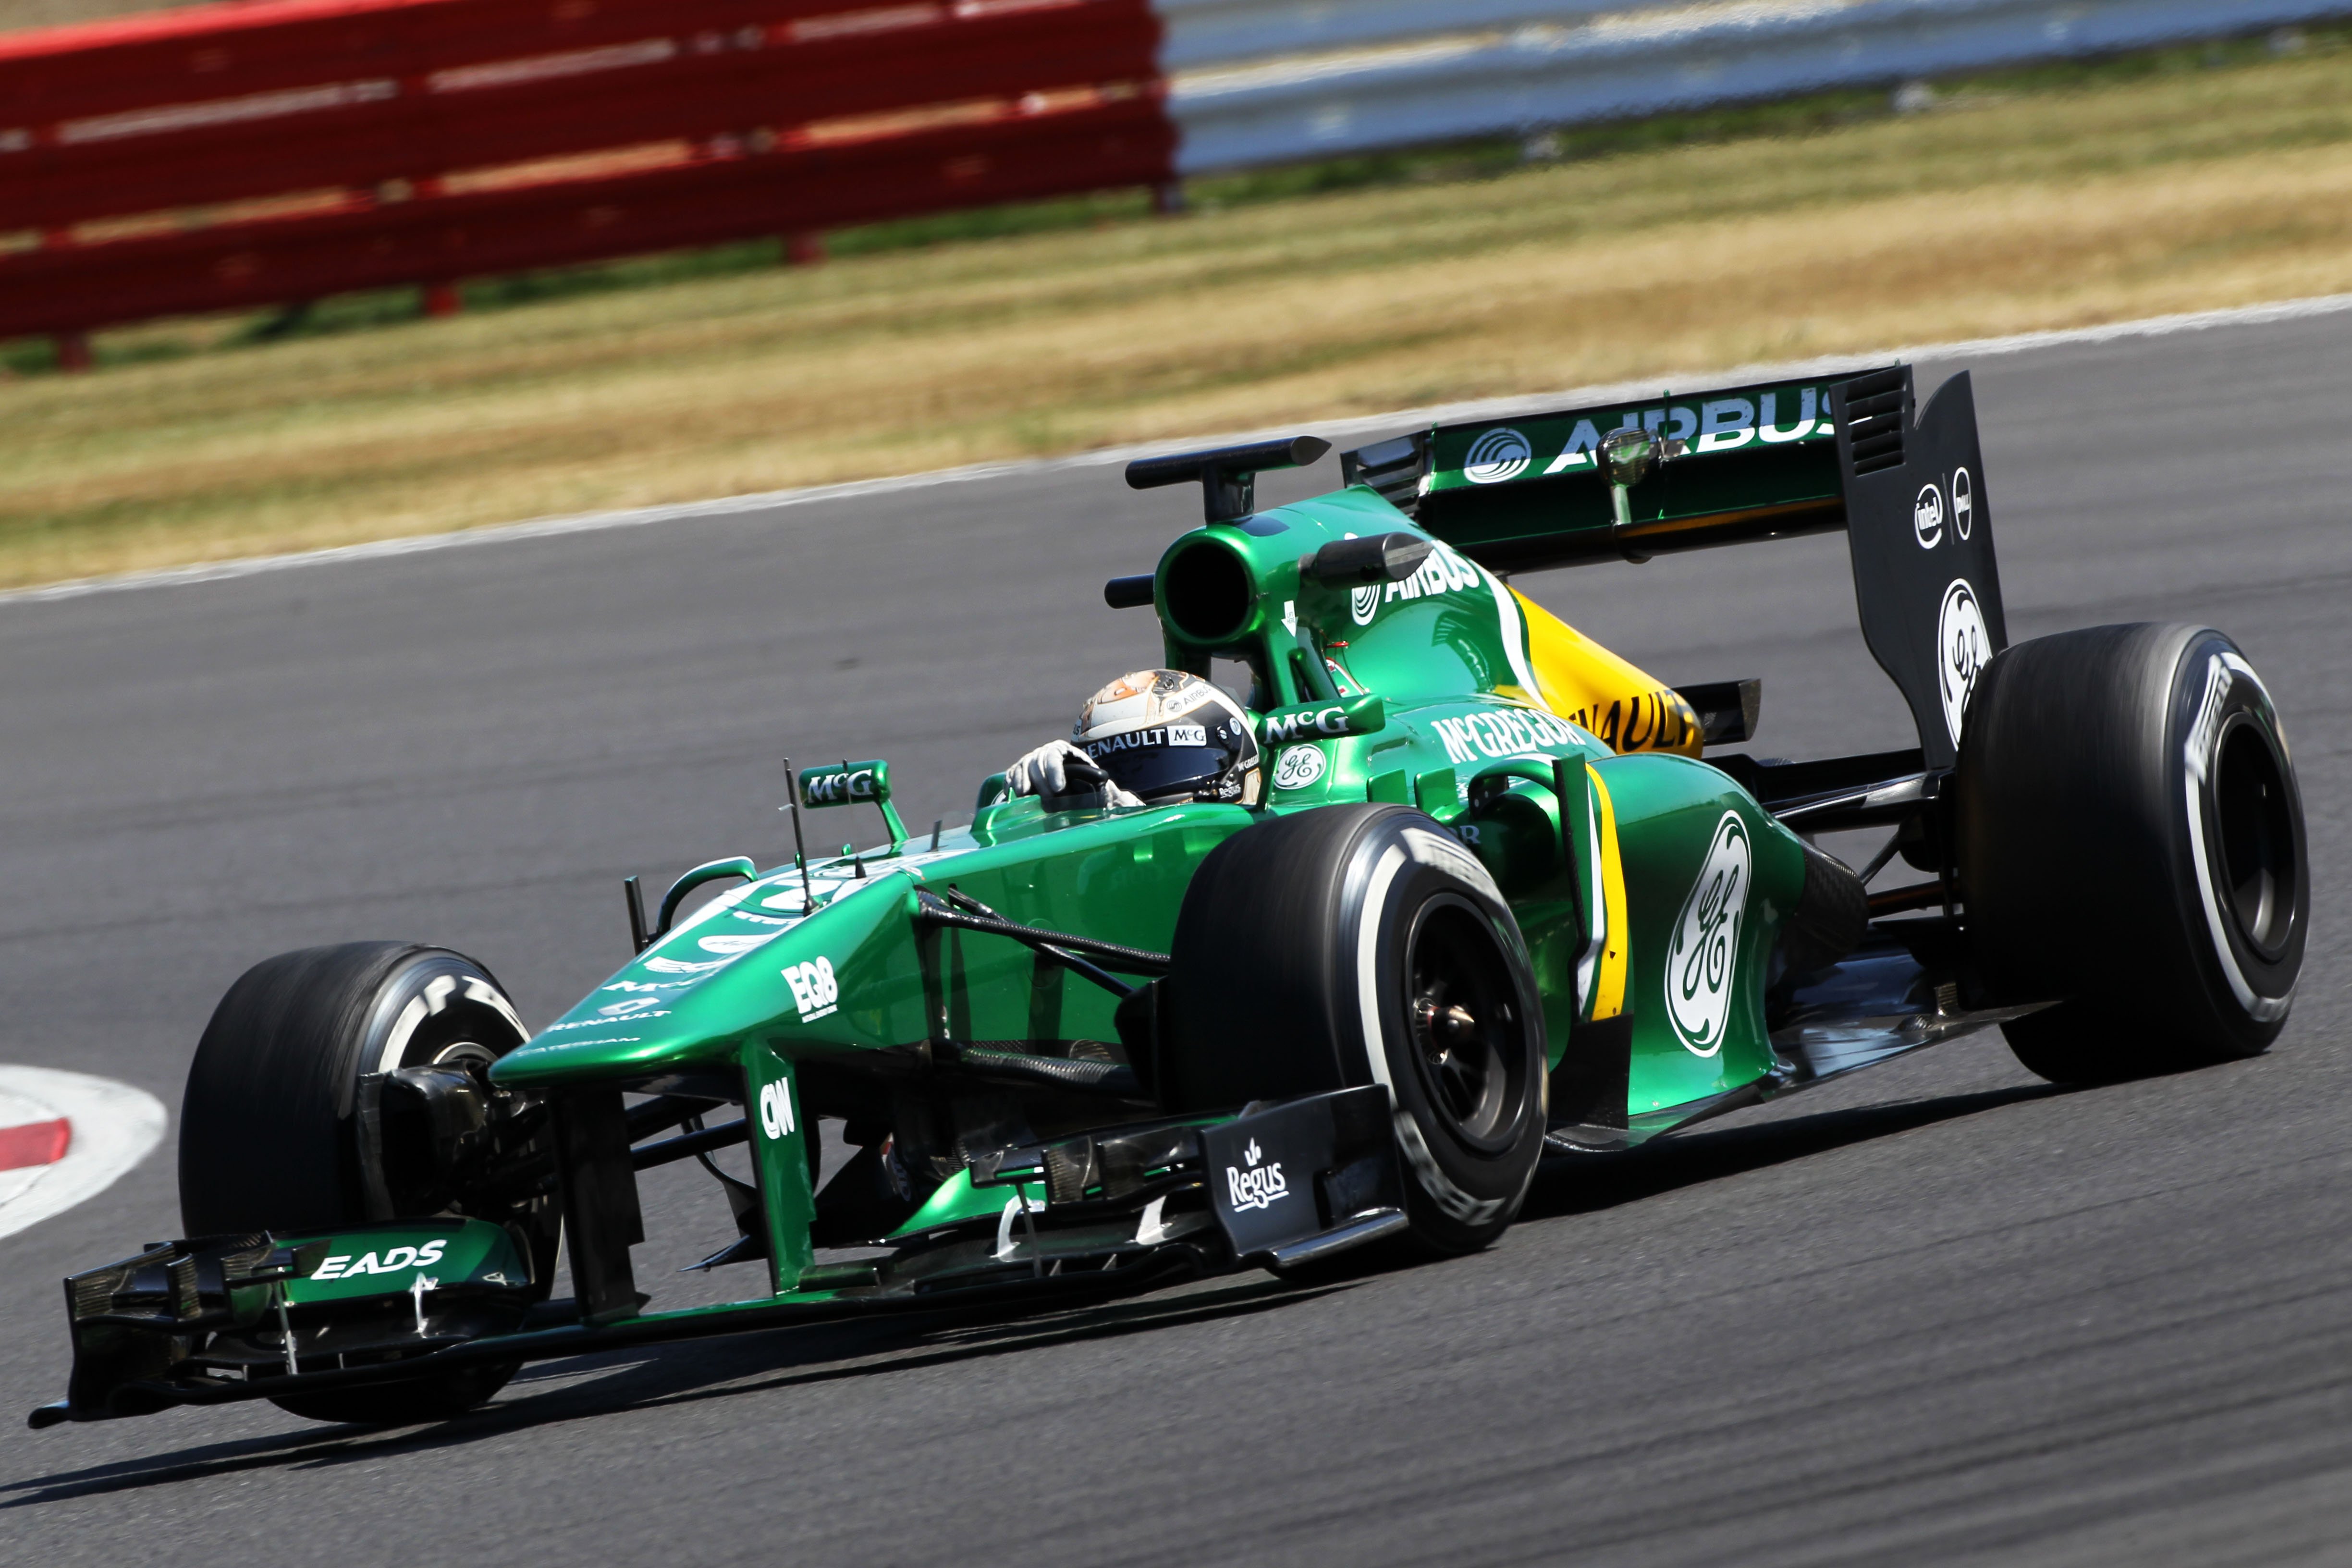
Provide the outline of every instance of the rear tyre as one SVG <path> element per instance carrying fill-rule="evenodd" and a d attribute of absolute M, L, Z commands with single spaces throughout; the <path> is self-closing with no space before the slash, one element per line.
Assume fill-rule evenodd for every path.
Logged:
<path fill-rule="evenodd" d="M 362 942 L 291 952 L 257 964 L 236 982 L 215 1010 L 193 1062 L 182 1110 L 179 1173 L 184 1226 L 190 1237 L 265 1229 L 286 1234 L 407 1215 L 370 1214 L 363 1194 L 356 1122 L 357 1081 L 364 1074 L 427 1063 L 487 1065 L 528 1037 L 517 1013 L 486 969 L 454 952 L 409 943 Z M 403 1423 L 445 1418 L 489 1399 L 515 1372 L 502 1364 L 274 1401 L 292 1413 L 328 1422 Z M 544 1200 L 505 1218 L 530 1251 L 540 1280 L 551 1274 L 557 1221 L 552 1204 Z"/>
<path fill-rule="evenodd" d="M 2060 1005 L 2002 1026 L 2021 1062 L 2052 1081 L 2096 1083 L 2259 1055 L 2284 1027 L 2302 962 L 2310 897 L 2305 827 L 2294 769 L 2270 695 L 2234 643 L 2215 630 L 2181 626 L 2126 625 L 2065 632 L 2009 647 L 1983 668 L 1969 702 L 1957 770 L 1956 852 L 1972 945 L 1994 998 L 2008 1003 L 2058 999 Z"/>
<path fill-rule="evenodd" d="M 1206 858 L 1187 892 L 1172 945 L 1165 1092 L 1182 1110 L 1231 1110 L 1247 1102 L 1378 1083 L 1391 1089 L 1412 1237 L 1426 1253 L 1462 1254 L 1490 1244 L 1517 1214 L 1540 1156 L 1545 1113 L 1545 1048 L 1539 1001 L 1524 942 L 1507 905 L 1482 865 L 1432 818 L 1400 805 L 1332 806 L 1264 822 L 1231 837 Z"/>

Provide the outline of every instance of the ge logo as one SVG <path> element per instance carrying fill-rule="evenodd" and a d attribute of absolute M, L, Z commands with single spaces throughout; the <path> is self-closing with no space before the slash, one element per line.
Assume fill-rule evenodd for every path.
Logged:
<path fill-rule="evenodd" d="M 1979 672 L 1991 657 L 1990 633 L 1971 586 L 1965 579 L 1956 579 L 1947 588 L 1939 612 L 1937 634 L 1937 677 L 1944 714 L 1953 744 L 1958 744 L 1967 704 Z"/>
<path fill-rule="evenodd" d="M 780 1139 L 793 1133 L 796 1129 L 788 1082 L 781 1079 L 762 1086 L 758 1098 L 760 1126 L 770 1139 Z"/>
<path fill-rule="evenodd" d="M 1276 787 L 1286 790 L 1307 787 L 1319 780 L 1325 773 L 1325 759 L 1319 748 L 1312 745 L 1296 745 L 1286 749 L 1280 755 L 1274 772 L 1274 782 Z"/>
<path fill-rule="evenodd" d="M 1727 811 L 1718 822 L 1706 856 L 1678 917 L 1666 963 L 1665 994 L 1669 1019 L 1683 1046 L 1696 1057 L 1715 1057 L 1724 1044 L 1734 997 L 1734 981 L 1740 951 L 1740 935 L 1749 889 L 1752 858 L 1747 826 L 1737 813 Z"/>
<path fill-rule="evenodd" d="M 1915 500 L 1914 513 L 1915 532 L 1921 549 L 1931 549 L 1940 542 L 1944 529 L 1945 509 L 1941 491 L 1931 482 L 1922 488 Z"/>

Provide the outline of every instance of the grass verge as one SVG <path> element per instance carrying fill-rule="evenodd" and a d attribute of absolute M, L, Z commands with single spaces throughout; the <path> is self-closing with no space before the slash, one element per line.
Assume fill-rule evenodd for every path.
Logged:
<path fill-rule="evenodd" d="M 2100 321 L 2352 289 L 2352 87 L 2339 35 L 2315 35 L 2298 56 L 2225 45 L 1948 84 L 1934 111 L 1890 117 L 1884 95 L 1849 95 L 1564 134 L 1559 160 L 1523 165 L 1517 144 L 1486 143 L 1196 184 L 1192 216 L 1153 220 L 1136 197 L 1056 204 L 837 236 L 832 265 L 785 270 L 755 246 L 483 285 L 466 317 L 419 322 L 397 296 L 336 300 L 264 342 L 252 319 L 160 324 L 107 335 L 95 375 L 22 374 L 0 387 L 0 584 L 335 543 L 582 510 L 658 502 L 1759 360 Z"/>

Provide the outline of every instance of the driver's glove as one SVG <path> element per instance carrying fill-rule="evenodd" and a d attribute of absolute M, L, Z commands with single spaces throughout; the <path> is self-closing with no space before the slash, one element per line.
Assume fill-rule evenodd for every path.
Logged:
<path fill-rule="evenodd" d="M 1096 761 L 1069 740 L 1055 740 L 1021 756 L 1006 771 L 1007 784 L 1014 795 L 1036 795 L 1048 811 L 1140 807 L 1142 800 L 1113 783 Z"/>

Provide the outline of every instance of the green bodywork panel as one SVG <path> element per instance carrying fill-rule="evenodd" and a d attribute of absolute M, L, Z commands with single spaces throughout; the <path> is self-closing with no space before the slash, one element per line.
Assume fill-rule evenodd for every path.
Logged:
<path fill-rule="evenodd" d="M 814 1258 L 808 1230 L 815 1213 L 807 1145 L 808 1129 L 791 1059 L 779 1054 L 770 1042 L 755 1039 L 743 1042 L 740 1054 L 747 1089 L 746 1116 L 751 1124 L 755 1165 L 764 1213 L 770 1217 L 772 1288 L 779 1294 L 791 1290 Z M 816 977 L 806 977 L 803 984 L 816 984 Z"/>
<path fill-rule="evenodd" d="M 1767 1073 L 1774 1062 L 1763 1016 L 1763 988 L 1770 949 L 1803 884 L 1803 860 L 1798 839 L 1714 767 L 1673 755 L 1634 755 L 1606 762 L 1599 768 L 1616 806 L 1631 930 L 1625 998 L 1635 1025 L 1628 1111 L 1637 1114 L 1712 1097 L 1743 1086 Z M 1729 973 L 1742 982 L 1730 987 L 1719 1036 L 1686 1025 L 1696 1009 L 1680 998 L 1692 993 L 1690 969 L 1712 960 L 1703 944 L 1680 942 L 1689 891 L 1696 891 L 1727 816 L 1746 834 L 1752 869 L 1745 911 L 1724 936 L 1737 947 L 1720 954 Z"/>
<path fill-rule="evenodd" d="M 919 892 L 953 890 L 1012 921 L 1165 952 L 1193 873 L 1216 845 L 1265 816 L 1369 799 L 1414 803 L 1471 843 L 1511 902 L 1536 963 L 1553 1063 L 1592 1005 L 1598 954 L 1579 941 L 1577 913 L 1601 914 L 1597 778 L 1613 807 L 1625 894 L 1623 1008 L 1635 1019 L 1628 1111 L 1698 1101 L 1759 1078 L 1771 1064 L 1761 999 L 1769 952 L 1803 880 L 1798 842 L 1718 769 L 1672 755 L 1617 755 L 1588 732 L 1539 707 L 1518 603 L 1492 573 L 1441 542 L 1408 580 L 1348 587 L 1308 581 L 1300 563 L 1327 542 L 1360 535 L 1423 531 L 1370 488 L 1360 486 L 1182 534 L 1163 556 L 1156 586 L 1170 663 L 1207 673 L 1212 657 L 1245 658 L 1255 673 L 1257 724 L 1279 736 L 1261 754 L 1265 793 L 1259 805 L 1184 804 L 1107 812 L 1045 813 L 1034 798 L 1003 800 L 928 844 L 766 871 L 698 908 L 563 1016 L 494 1066 L 495 1080 L 515 1087 L 644 1082 L 676 1069 L 741 1072 L 761 1184 L 774 1226 L 776 1290 L 790 1289 L 808 1258 L 805 1132 L 794 1077 L 801 1064 L 933 1041 L 1117 1041 L 1113 996 L 1002 936 L 918 927 Z M 1187 636 L 1167 612 L 1171 561 L 1204 548 L 1230 554 L 1251 585 L 1244 616 L 1208 642 Z M 1728 994 L 1709 1034 L 1681 1026 L 1667 994 L 1678 958 L 1685 973 L 1715 974 Z M 1736 910 L 1708 913 L 1696 889 L 1731 820 L 1746 850 Z M 950 1181 L 908 1229 L 1000 1212 L 1009 1193 Z M 1559 863 L 1560 780 L 1575 873 Z M 1717 968 L 1690 966 L 1687 926 Z"/>
<path fill-rule="evenodd" d="M 478 1219 L 445 1218 L 371 1226 L 329 1236 L 289 1241 L 305 1268 L 285 1284 L 287 1301 L 293 1306 L 409 1293 L 420 1276 L 432 1280 L 436 1289 L 480 1284 L 510 1290 L 530 1284 L 530 1263 L 503 1227 Z"/>
<path fill-rule="evenodd" d="M 960 1171 L 943 1183 L 926 1201 L 917 1213 L 892 1233 L 892 1238 L 910 1237 L 934 1229 L 976 1218 L 997 1216 L 1018 1195 L 1041 1211 L 1046 1205 L 1046 1193 L 1043 1183 L 1011 1183 L 982 1188 L 973 1185 L 969 1170 Z"/>

